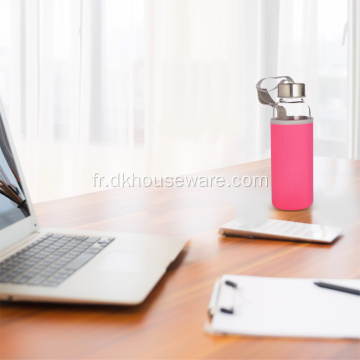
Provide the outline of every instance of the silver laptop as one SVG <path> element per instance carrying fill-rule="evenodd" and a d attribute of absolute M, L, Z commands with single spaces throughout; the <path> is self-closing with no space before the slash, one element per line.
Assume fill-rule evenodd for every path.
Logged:
<path fill-rule="evenodd" d="M 150 235 L 66 230 L 57 228 L 49 229 L 38 228 L 38 223 L 26 186 L 25 182 L 9 131 L 3 106 L 0 100 L 0 299 L 11 301 L 42 301 L 117 304 L 125 304 L 134 305 L 142 302 L 165 272 L 170 263 L 175 259 L 186 243 L 186 239 Z"/>

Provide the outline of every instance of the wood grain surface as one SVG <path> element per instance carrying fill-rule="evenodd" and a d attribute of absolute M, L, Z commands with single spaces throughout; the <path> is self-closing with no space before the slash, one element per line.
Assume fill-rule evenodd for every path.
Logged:
<path fill-rule="evenodd" d="M 71 227 L 83 229 L 184 235 L 189 237 L 188 244 L 143 304 L 135 307 L 20 303 L 1 303 L 1 338 L 0 359 L 74 359 L 201 359 L 360 359 L 359 341 L 320 339 L 249 337 L 225 337 L 208 335 L 203 331 L 207 308 L 214 281 L 224 273 L 276 277 L 359 278 L 360 242 L 360 162 L 341 159 L 316 158 L 314 179 L 315 197 L 312 207 L 302 211 L 278 211 L 271 206 L 270 187 L 176 188 L 120 188 L 38 204 L 35 206 L 41 226 Z M 251 215 L 264 215 L 271 218 L 292 220 L 301 222 L 340 225 L 345 227 L 344 235 L 333 244 L 329 245 L 223 237 L 216 234 L 220 225 L 244 214 Z M 265 160 L 212 171 L 202 174 L 208 176 L 225 176 L 228 180 L 233 176 L 270 175 L 270 160 Z"/>

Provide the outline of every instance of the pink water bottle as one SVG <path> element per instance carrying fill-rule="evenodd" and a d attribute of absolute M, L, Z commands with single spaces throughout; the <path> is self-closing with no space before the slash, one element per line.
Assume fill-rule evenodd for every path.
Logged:
<path fill-rule="evenodd" d="M 286 210 L 299 210 L 307 208 L 312 205 L 313 199 L 313 121 L 309 106 L 304 102 L 305 94 L 305 84 L 301 83 L 296 83 L 289 77 L 282 77 L 286 79 L 277 84 L 279 102 L 274 102 L 268 93 L 269 90 L 260 88 L 261 80 L 258 84 L 258 90 L 260 102 L 273 106 L 273 117 L 271 120 L 271 172 L 272 194 L 272 203 L 277 209 Z"/>

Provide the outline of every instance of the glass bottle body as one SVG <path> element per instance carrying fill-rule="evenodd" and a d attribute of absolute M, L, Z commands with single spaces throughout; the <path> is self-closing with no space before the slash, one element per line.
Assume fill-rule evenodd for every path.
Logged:
<path fill-rule="evenodd" d="M 279 102 L 274 106 L 273 111 L 273 118 L 277 120 L 302 120 L 311 118 L 311 111 L 309 107 L 306 103 L 303 98 L 297 98 L 285 99 L 281 98 Z"/>

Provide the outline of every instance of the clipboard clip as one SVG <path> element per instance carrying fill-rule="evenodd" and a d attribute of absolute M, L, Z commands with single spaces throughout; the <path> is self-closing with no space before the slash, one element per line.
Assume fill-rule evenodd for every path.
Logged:
<path fill-rule="evenodd" d="M 235 299 L 235 292 L 237 288 L 238 290 L 238 286 L 235 282 L 228 280 L 227 280 L 223 282 L 219 279 L 215 282 L 208 309 L 208 316 L 211 321 L 213 317 L 216 313 L 220 312 L 231 315 L 234 314 L 234 307 L 223 307 L 219 306 L 219 301 L 220 293 L 222 285 L 225 285 L 234 289 L 233 298 L 234 301 Z"/>

